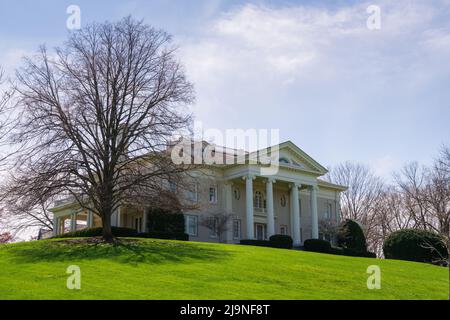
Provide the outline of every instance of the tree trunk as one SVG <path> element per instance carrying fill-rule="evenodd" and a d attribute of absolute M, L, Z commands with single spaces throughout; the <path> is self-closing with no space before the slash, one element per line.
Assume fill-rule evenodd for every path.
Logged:
<path fill-rule="evenodd" d="M 111 224 L 111 214 L 103 214 L 102 221 L 102 236 L 105 242 L 109 243 L 113 243 L 114 241 L 114 237 L 112 233 Z"/>

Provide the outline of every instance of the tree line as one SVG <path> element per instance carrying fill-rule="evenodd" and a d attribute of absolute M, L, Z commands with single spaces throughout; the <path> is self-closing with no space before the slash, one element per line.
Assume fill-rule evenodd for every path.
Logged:
<path fill-rule="evenodd" d="M 437 156 L 429 166 L 421 165 L 417 162 L 410 162 L 406 164 L 398 171 L 393 173 L 391 182 L 387 182 L 375 174 L 369 166 L 357 163 L 348 162 L 332 167 L 326 178 L 331 182 L 348 186 L 348 190 L 341 194 L 341 219 L 351 219 L 357 221 L 362 225 L 367 241 L 369 250 L 377 253 L 381 257 L 383 243 L 387 236 L 395 231 L 408 228 L 432 231 L 442 236 L 448 243 L 450 223 L 450 147 L 443 145 Z"/>

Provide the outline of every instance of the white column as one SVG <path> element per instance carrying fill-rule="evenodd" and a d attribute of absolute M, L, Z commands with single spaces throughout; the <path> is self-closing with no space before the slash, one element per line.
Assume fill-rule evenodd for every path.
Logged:
<path fill-rule="evenodd" d="M 300 224 L 300 219 L 299 198 L 299 189 L 300 185 L 296 183 L 295 183 L 291 185 L 292 212 L 293 222 L 293 242 L 294 246 L 299 246 L 301 245 Z"/>
<path fill-rule="evenodd" d="M 311 206 L 312 226 L 312 238 L 314 239 L 319 239 L 318 222 L 317 201 L 317 193 L 318 187 L 316 186 L 311 186 Z"/>
<path fill-rule="evenodd" d="M 55 215 L 53 218 L 53 236 L 55 236 L 59 234 L 59 217 L 58 219 Z"/>
<path fill-rule="evenodd" d="M 120 205 L 117 209 L 117 227 L 121 227 L 121 208 Z"/>
<path fill-rule="evenodd" d="M 254 239 L 254 223 L 253 202 L 253 182 L 254 176 L 249 175 L 243 178 L 246 180 L 246 234 L 246 238 L 249 239 Z"/>
<path fill-rule="evenodd" d="M 93 219 L 94 221 L 93 213 L 90 209 L 88 212 L 87 219 L 87 228 L 92 228 L 93 226 Z"/>
<path fill-rule="evenodd" d="M 72 231 L 76 231 L 76 223 L 77 215 L 76 213 L 72 213 L 71 215 L 71 219 L 70 230 Z"/>
<path fill-rule="evenodd" d="M 227 223 L 228 224 L 226 233 L 226 237 L 225 242 L 230 242 L 230 244 L 233 240 L 233 220 L 232 213 L 233 215 L 232 204 L 232 186 L 233 186 L 232 182 L 228 181 L 226 181 L 224 187 L 225 210 L 225 214 L 229 215 L 229 219 Z"/>
<path fill-rule="evenodd" d="M 144 208 L 142 223 L 142 232 L 147 232 L 147 216 L 148 212 L 147 208 Z"/>
<path fill-rule="evenodd" d="M 274 212 L 273 191 L 273 183 L 275 183 L 275 180 L 271 178 L 268 178 L 266 182 L 266 186 L 267 214 L 267 236 L 269 237 L 275 234 L 275 223 Z"/>

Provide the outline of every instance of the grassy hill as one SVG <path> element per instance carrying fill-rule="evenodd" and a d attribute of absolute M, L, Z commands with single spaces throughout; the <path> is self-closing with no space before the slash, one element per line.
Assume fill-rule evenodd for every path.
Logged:
<path fill-rule="evenodd" d="M 0 245 L 0 299 L 447 299 L 449 278 L 447 269 L 431 265 L 401 261 L 346 257 L 298 251 L 248 246 L 141 239 L 123 239 L 123 243 L 115 247 L 79 239 L 61 241 L 51 240 L 4 245 Z M 66 288 L 66 270 L 69 265 L 78 265 L 81 269 L 81 290 L 70 290 Z M 368 265 L 380 265 L 382 277 L 380 290 L 369 290 L 366 286 Z"/>

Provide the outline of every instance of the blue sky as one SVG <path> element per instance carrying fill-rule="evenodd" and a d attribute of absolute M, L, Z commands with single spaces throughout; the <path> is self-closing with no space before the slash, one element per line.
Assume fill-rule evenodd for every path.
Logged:
<path fill-rule="evenodd" d="M 432 1 L 227 1 L 214 0 L 196 1 L 49 1 L 2 0 L 0 4 L 0 63 L 10 73 L 19 65 L 21 56 L 33 53 L 43 42 L 50 47 L 60 45 L 66 37 L 66 8 L 73 3 L 80 7 L 82 25 L 94 21 L 116 20 L 130 14 L 172 34 L 179 49 L 179 57 L 196 89 L 197 100 L 192 109 L 197 119 L 203 122 L 204 126 L 224 130 L 230 128 L 279 128 L 281 140 L 291 140 L 325 166 L 349 160 L 370 164 L 378 174 L 388 178 L 391 171 L 399 169 L 405 162 L 415 160 L 427 164 L 436 156 L 441 145 L 450 143 L 450 0 Z M 366 27 L 367 7 L 373 4 L 381 8 L 381 30 L 370 30 Z"/>

